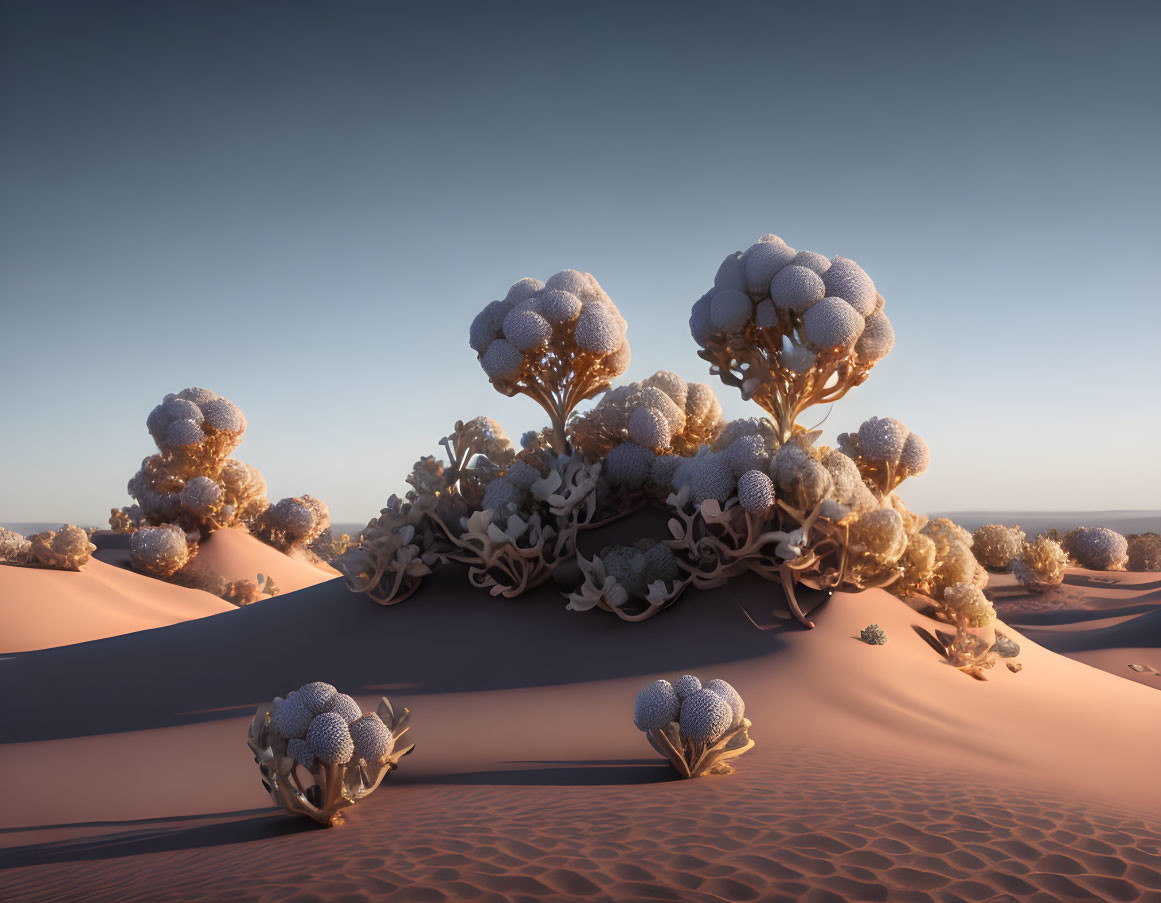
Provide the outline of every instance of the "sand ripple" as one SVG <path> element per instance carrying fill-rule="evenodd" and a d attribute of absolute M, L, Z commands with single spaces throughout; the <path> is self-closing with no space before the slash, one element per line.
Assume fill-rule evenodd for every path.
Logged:
<path fill-rule="evenodd" d="M 388 787 L 352 812 L 347 825 L 328 831 L 263 811 L 242 818 L 121 825 L 101 835 L 0 849 L 0 898 L 7 903 L 42 901 L 178 901 L 227 899 L 241 903 L 355 903 L 385 898 L 401 901 L 657 900 L 698 901 L 954 903 L 958 901 L 1161 901 L 1161 825 L 1131 813 L 1005 788 L 938 779 L 922 772 L 912 776 L 835 755 L 813 756 L 797 775 L 768 760 L 745 763 L 732 778 L 600 786 L 522 785 L 516 772 L 511 782 L 413 784 Z"/>

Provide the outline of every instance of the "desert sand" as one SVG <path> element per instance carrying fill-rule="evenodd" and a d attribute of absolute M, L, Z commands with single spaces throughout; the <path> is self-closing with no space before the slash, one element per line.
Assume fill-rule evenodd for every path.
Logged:
<path fill-rule="evenodd" d="M 0 564 L 0 655 L 92 641 L 236 610 L 236 606 L 202 590 L 175 585 L 134 571 L 129 565 L 128 536 L 106 532 L 95 534 L 96 554 L 78 573 Z M 252 537 L 243 529 L 216 530 L 201 546 L 194 566 L 231 580 L 255 579 L 259 573 L 271 576 L 281 592 L 291 592 L 334 579 L 338 573 L 286 555 Z"/>
<path fill-rule="evenodd" d="M 670 612 L 635 626 L 595 612 L 568 612 L 553 586 L 507 601 L 469 590 L 461 574 L 449 569 L 400 606 L 381 608 L 332 581 L 215 617 L 0 661 L 0 681 L 23 692 L 0 696 L 0 768 L 20 776 L 0 812 L 0 900 L 67 900 L 462 900 L 1155 900 L 1161 898 L 1161 783 L 1156 780 L 1161 734 L 1161 692 L 1047 650 L 1022 630 L 1007 629 L 1022 645 L 1019 674 L 998 666 L 983 683 L 952 669 L 913 632 L 913 625 L 938 626 L 883 591 L 836 595 L 816 612 L 813 632 L 768 618 L 774 588 L 757 580 L 684 597 Z M 371 709 L 379 694 L 412 709 L 414 752 L 375 794 L 349 811 L 346 824 L 326 830 L 272 808 L 244 740 L 254 706 L 314 678 L 330 681 Z M 730 680 L 745 699 L 757 747 L 736 761 L 735 775 L 680 782 L 631 723 L 633 698 L 646 682 L 687 672 Z M 855 638 L 872 621 L 887 630 L 888 644 L 870 647 Z"/>
<path fill-rule="evenodd" d="M 78 573 L 0 564 L 0 653 L 6 654 L 77 643 L 150 629 L 233 610 L 235 606 L 205 592 L 169 584 L 93 558 Z"/>

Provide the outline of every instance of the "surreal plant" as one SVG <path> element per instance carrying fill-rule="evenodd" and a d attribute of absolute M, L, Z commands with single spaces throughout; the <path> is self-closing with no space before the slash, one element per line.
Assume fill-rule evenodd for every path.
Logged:
<path fill-rule="evenodd" d="M 1069 558 L 1060 543 L 1045 535 L 1041 535 L 1031 542 L 1025 544 L 1018 557 L 1011 561 L 1012 572 L 1018 582 L 1031 592 L 1045 592 L 1062 584 Z"/>
<path fill-rule="evenodd" d="M 878 624 L 871 624 L 860 632 L 860 639 L 865 643 L 871 645 L 884 645 L 887 641 L 887 637 L 885 632 Z"/>
<path fill-rule="evenodd" d="M 1018 526 L 1008 526 L 997 524 L 990 524 L 979 527 L 973 534 L 972 550 L 979 563 L 988 569 L 1000 571 L 1012 569 L 1014 560 L 1020 556 L 1024 549 L 1026 536 Z"/>
<path fill-rule="evenodd" d="M 505 395 L 525 394 L 542 406 L 550 417 L 553 449 L 559 454 L 567 451 L 566 422 L 576 405 L 608 388 L 611 381 L 625 371 L 630 357 L 625 320 L 592 275 L 574 270 L 563 270 L 544 283 L 530 278 L 521 279 L 510 288 L 504 299 L 491 302 L 476 317 L 470 328 L 470 343 L 494 387 Z"/>
<path fill-rule="evenodd" d="M 248 743 L 262 776 L 262 783 L 276 805 L 292 813 L 304 815 L 327 827 L 343 821 L 343 810 L 369 795 L 414 747 L 397 748 L 400 737 L 408 730 L 409 711 L 405 708 L 397 715 L 388 699 L 382 698 L 375 713 L 364 714 L 354 700 L 325 682 L 312 682 L 271 703 L 259 706 L 249 729 Z"/>
<path fill-rule="evenodd" d="M 780 443 L 792 437 L 798 416 L 809 406 L 833 402 L 864 381 L 873 366 L 889 353 L 894 343 L 894 332 L 883 310 L 883 300 L 869 276 L 853 261 L 837 256 L 832 260 L 810 251 L 797 252 L 776 235 L 764 235 L 749 250 L 728 255 L 719 268 L 712 288 L 694 304 L 690 320 L 691 335 L 700 347 L 698 354 L 711 364 L 711 372 L 758 403 L 772 417 Z"/>
<path fill-rule="evenodd" d="M 713 774 L 730 774 L 734 770 L 729 761 L 755 746 L 748 733 L 752 723 L 745 716 L 745 704 L 738 692 L 724 680 L 711 680 L 703 686 L 696 676 L 686 674 L 673 683 L 663 680 L 652 682 L 638 694 L 634 708 L 634 725 L 645 733 L 651 745 L 666 758 L 683 778 L 693 778 Z"/>
<path fill-rule="evenodd" d="M 635 621 L 650 617 L 675 600 L 689 580 L 682 581 L 677 558 L 670 546 L 650 538 L 643 538 L 632 546 L 608 546 L 590 561 L 579 555 L 577 560 L 585 579 L 578 591 L 567 595 L 570 610 L 582 611 L 597 607 L 614 613 L 624 620 Z"/>
<path fill-rule="evenodd" d="M 1128 541 L 1123 535 L 1107 528 L 1099 527 L 1082 527 L 1071 531 L 1063 537 L 1062 545 L 1066 552 L 1083 568 L 1106 571 L 1117 570 L 1124 570 L 1128 561 Z"/>
<path fill-rule="evenodd" d="M 59 570 L 78 571 L 89 561 L 92 553 L 96 548 L 91 542 L 87 531 L 74 525 L 63 525 L 59 530 L 41 532 L 25 537 L 15 532 L 0 527 L 0 561 L 30 567 Z"/>
<path fill-rule="evenodd" d="M 1161 571 L 1161 535 L 1153 532 L 1143 534 L 1131 534 L 1127 536 L 1127 570 L 1134 571 Z"/>
<path fill-rule="evenodd" d="M 775 614 L 813 627 L 809 615 L 833 592 L 885 588 L 902 598 L 916 598 L 947 624 L 962 622 L 962 585 L 978 590 L 989 578 L 972 551 L 973 536 L 950 521 L 917 516 L 898 497 L 903 481 L 926 472 L 931 455 L 925 440 L 894 418 L 873 416 L 829 447 L 797 420 L 812 406 L 834 402 L 863 381 L 892 348 L 895 336 L 871 277 L 849 259 L 796 251 L 769 234 L 745 252 L 730 255 L 718 270 L 713 289 L 692 305 L 689 329 L 712 373 L 758 404 L 763 414 L 724 422 L 712 390 L 664 369 L 641 381 L 610 385 L 630 362 L 625 323 L 592 276 L 567 269 L 544 283 L 525 278 L 474 317 L 468 341 L 495 388 L 507 395 L 526 394 L 544 406 L 551 423 L 511 444 L 495 422 L 484 417 L 460 423 L 441 441 L 447 460 L 426 456 L 415 463 L 405 497 L 394 496 L 336 563 L 351 588 L 387 605 L 409 598 L 436 567 L 466 563 L 470 583 L 497 595 L 518 596 L 554 577 L 562 586 L 569 610 L 606 610 L 627 621 L 646 620 L 671 606 L 686 588 L 715 588 L 749 571 L 781 587 L 784 605 L 774 597 Z M 577 536 L 645 505 L 666 511 L 668 532 L 629 544 L 607 544 L 592 558 L 577 554 Z M 579 401 L 605 393 L 588 411 L 574 411 Z"/>
<path fill-rule="evenodd" d="M 159 451 L 145 459 L 127 487 L 137 504 L 111 511 L 109 522 L 115 532 L 130 533 L 130 560 L 134 567 L 151 575 L 210 592 L 236 604 L 247 604 L 260 596 L 260 589 L 250 581 L 230 581 L 209 573 L 189 571 L 201 543 L 216 529 L 243 527 L 278 550 L 321 561 L 330 550 L 324 546 L 318 554 L 307 548 L 329 534 L 329 511 L 324 503 L 308 495 L 284 499 L 271 507 L 263 477 L 254 467 L 229 457 L 241 440 L 248 422 L 236 404 L 208 389 L 193 387 L 168 395 L 150 413 L 145 423 Z"/>

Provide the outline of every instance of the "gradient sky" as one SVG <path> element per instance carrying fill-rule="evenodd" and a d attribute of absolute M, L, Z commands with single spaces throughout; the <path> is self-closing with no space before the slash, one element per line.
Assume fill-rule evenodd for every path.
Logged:
<path fill-rule="evenodd" d="M 0 408 L 0 520 L 103 523 L 111 506 L 130 503 L 124 485 L 153 447 L 143 422 L 165 393 L 203 384 L 240 404 L 250 425 L 236 456 L 262 470 L 273 498 L 309 492 L 329 502 L 334 521 L 366 522 L 457 419 L 487 413 L 515 436 L 546 421 L 534 403 L 495 393 L 466 343 L 470 319 L 518 278 L 572 267 L 594 273 L 627 319 L 634 359 L 625 380 L 665 369 L 709 383 L 686 324 L 690 306 L 710 285 L 721 258 L 772 231 L 797 248 L 854 257 L 877 282 L 898 335 L 894 352 L 829 413 L 825 442 L 871 415 L 897 416 L 930 442 L 932 467 L 901 492 L 914 510 L 1161 508 L 1161 296 L 1156 275 L 1160 250 L 1161 4 L 1137 3 L 582 4 L 305 2 L 25 2 L 0 2 Z M 714 383 L 729 417 L 760 414 L 728 387 Z"/>

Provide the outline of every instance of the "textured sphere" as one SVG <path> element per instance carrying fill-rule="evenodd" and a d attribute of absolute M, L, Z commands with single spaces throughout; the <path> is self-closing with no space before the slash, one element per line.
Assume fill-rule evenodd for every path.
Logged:
<path fill-rule="evenodd" d="M 349 726 L 354 748 L 353 757 L 375 764 L 381 761 L 390 751 L 393 738 L 392 732 L 375 713 L 368 713 L 352 721 Z"/>
<path fill-rule="evenodd" d="M 688 696 L 702 689 L 702 685 L 699 679 L 695 675 L 687 674 L 679 678 L 673 684 L 679 698 L 684 701 Z"/>
<path fill-rule="evenodd" d="M 924 472 L 928 467 L 930 460 L 930 452 L 927 443 L 915 433 L 909 433 L 900 455 L 898 464 L 899 470 L 902 474 L 909 476 L 915 476 Z"/>
<path fill-rule="evenodd" d="M 773 278 L 769 286 L 770 297 L 778 310 L 791 313 L 801 313 L 826 296 L 826 290 L 823 279 L 814 271 L 804 266 L 793 264 L 782 268 Z"/>
<path fill-rule="evenodd" d="M 205 419 L 205 424 L 214 430 L 221 432 L 241 434 L 246 428 L 246 420 L 240 409 L 228 399 L 218 397 L 200 405 Z"/>
<path fill-rule="evenodd" d="M 753 470 L 765 470 L 769 466 L 770 456 L 769 447 L 761 435 L 748 435 L 737 437 L 722 453 L 735 478 L 746 472 Z"/>
<path fill-rule="evenodd" d="M 869 460 L 896 464 L 900 458 L 910 433 L 907 427 L 899 421 L 892 418 L 871 417 L 860 426 L 858 433 L 863 456 Z"/>
<path fill-rule="evenodd" d="M 491 509 L 502 512 L 509 512 L 519 509 L 521 502 L 521 496 L 519 488 L 510 481 L 503 478 L 491 480 L 486 486 L 482 502 L 483 509 Z"/>
<path fill-rule="evenodd" d="M 711 298 L 713 293 L 712 291 L 699 298 L 692 307 L 689 322 L 691 335 L 697 344 L 704 347 L 708 342 L 712 335 L 714 328 L 711 316 Z"/>
<path fill-rule="evenodd" d="M 821 275 L 829 269 L 831 262 L 825 255 L 810 251 L 799 251 L 792 261 L 792 265 L 803 266 Z"/>
<path fill-rule="evenodd" d="M 663 543 L 658 542 L 644 551 L 646 570 L 647 583 L 651 583 L 656 580 L 660 580 L 668 584 L 679 577 L 680 573 L 676 557 L 672 549 Z"/>
<path fill-rule="evenodd" d="M 842 298 L 864 317 L 872 314 L 877 307 L 876 292 L 873 282 L 858 264 L 851 260 L 836 256 L 830 266 L 823 275 L 827 295 Z"/>
<path fill-rule="evenodd" d="M 507 293 L 503 302 L 506 311 L 518 304 L 527 300 L 544 288 L 545 284 L 531 277 L 525 277 L 512 285 Z"/>
<path fill-rule="evenodd" d="M 189 548 L 185 533 L 178 527 L 171 524 L 157 527 L 145 527 L 134 532 L 130 538 L 130 555 L 132 563 L 139 568 L 161 576 L 169 576 L 183 567 L 189 560 Z"/>
<path fill-rule="evenodd" d="M 660 729 L 677 720 L 682 706 L 681 702 L 673 685 L 664 680 L 658 680 L 642 689 L 636 698 L 634 712 L 634 724 L 639 730 L 646 731 Z"/>
<path fill-rule="evenodd" d="M 980 588 L 971 584 L 961 583 L 949 587 L 944 591 L 943 604 L 958 618 L 962 618 L 969 627 L 985 627 L 995 619 L 995 612 L 991 602 L 986 597 Z"/>
<path fill-rule="evenodd" d="M 316 716 L 311 722 L 305 739 L 308 749 L 322 762 L 328 764 L 344 764 L 350 760 L 354 752 L 354 746 L 347 722 L 342 715 L 332 712 L 325 712 Z"/>
<path fill-rule="evenodd" d="M 709 456 L 698 462 L 693 471 L 691 482 L 691 492 L 694 503 L 698 505 L 710 498 L 724 503 L 735 491 L 736 481 L 732 469 L 722 453 Z"/>
<path fill-rule="evenodd" d="M 507 308 L 503 301 L 493 301 L 477 314 L 472 323 L 469 330 L 469 345 L 478 353 L 484 353 L 492 341 L 498 337 Z"/>
<path fill-rule="evenodd" d="M 656 486 L 668 489 L 674 489 L 674 477 L 677 467 L 686 459 L 678 455 L 671 454 L 656 456 L 651 465 L 650 479 Z"/>
<path fill-rule="evenodd" d="M 296 762 L 300 764 L 309 770 L 313 767 L 314 756 L 305 740 L 299 736 L 289 739 L 287 746 L 287 755 Z"/>
<path fill-rule="evenodd" d="M 336 692 L 331 698 L 327 704 L 325 711 L 340 714 L 349 723 L 359 718 L 363 713 L 355 700 L 349 695 Z"/>
<path fill-rule="evenodd" d="M 221 397 L 216 393 L 210 390 L 200 387 L 189 387 L 177 393 L 177 397 L 188 400 L 200 406 L 207 402 L 215 400 Z"/>
<path fill-rule="evenodd" d="M 721 737 L 731 726 L 733 719 L 733 712 L 729 704 L 716 693 L 704 688 L 689 695 L 680 705 L 680 727 L 682 732 L 691 739 L 700 743 L 711 743 Z"/>
<path fill-rule="evenodd" d="M 797 252 L 780 240 L 774 241 L 760 241 L 749 248 L 744 255 L 744 269 L 748 293 L 758 298 L 763 297 L 768 294 L 771 281 L 781 269 L 792 260 Z"/>
<path fill-rule="evenodd" d="M 530 310 L 514 309 L 506 315 L 503 324 L 504 337 L 517 349 L 523 352 L 541 348 L 545 345 L 552 334 L 552 326 L 545 318 Z"/>
<path fill-rule="evenodd" d="M 778 321 L 778 314 L 773 302 L 770 298 L 765 298 L 756 305 L 754 313 L 754 322 L 757 327 L 766 329 L 775 326 Z"/>
<path fill-rule="evenodd" d="M 304 738 L 314 714 L 308 710 L 296 693 L 292 693 L 277 703 L 271 717 L 271 725 L 279 735 L 286 739 L 297 738 Z"/>
<path fill-rule="evenodd" d="M 191 420 L 177 420 L 168 424 L 165 433 L 165 444 L 173 448 L 185 448 L 199 446 L 205 439 L 205 435 L 200 425 Z"/>
<path fill-rule="evenodd" d="M 519 372 L 524 360 L 524 356 L 522 352 L 505 339 L 496 339 L 489 344 L 481 360 L 482 367 L 490 378 L 506 378 L 514 376 Z"/>
<path fill-rule="evenodd" d="M 656 452 L 661 452 L 669 447 L 672 437 L 672 430 L 670 424 L 661 413 L 651 408 L 640 406 L 630 412 L 628 423 L 629 438 L 635 443 Z"/>
<path fill-rule="evenodd" d="M 867 362 L 875 363 L 883 359 L 893 348 L 895 337 L 893 329 L 887 317 L 880 311 L 866 318 L 865 328 L 855 345 L 855 350 L 860 359 Z"/>
<path fill-rule="evenodd" d="M 570 292 L 557 289 L 543 291 L 536 299 L 534 310 L 550 324 L 564 324 L 573 322 L 579 315 L 582 309 L 582 304 L 580 298 Z"/>
<path fill-rule="evenodd" d="M 575 343 L 582 349 L 601 354 L 610 354 L 619 348 L 625 336 L 625 332 L 611 305 L 585 305 L 577 320 L 574 331 Z"/>
<path fill-rule="evenodd" d="M 721 330 L 731 330 L 743 327 L 750 319 L 753 309 L 753 303 L 748 295 L 738 291 L 728 290 L 719 290 L 712 297 L 710 301 L 710 314 L 712 323 L 715 328 Z"/>
<path fill-rule="evenodd" d="M 737 492 L 742 507 L 751 512 L 759 514 L 765 514 L 773 507 L 775 499 L 775 491 L 773 482 L 766 474 L 758 470 L 752 470 L 744 473 L 738 478 Z"/>
<path fill-rule="evenodd" d="M 555 274 L 546 281 L 544 288 L 551 291 L 556 290 L 569 293 L 582 300 L 597 299 L 607 300 L 608 296 L 604 292 L 595 278 L 591 274 L 573 269 L 566 269 Z"/>
<path fill-rule="evenodd" d="M 1123 568 L 1128 558 L 1128 541 L 1124 536 L 1110 529 L 1099 527 L 1083 527 L 1066 535 L 1065 549 L 1082 567 L 1093 570 L 1114 570 Z"/>
<path fill-rule="evenodd" d="M 187 482 L 179 495 L 182 506 L 197 514 L 207 514 L 223 500 L 223 491 L 221 486 L 209 477 L 203 476 L 197 476 Z"/>
<path fill-rule="evenodd" d="M 718 270 L 714 280 L 714 288 L 720 291 L 729 290 L 745 293 L 747 289 L 747 282 L 745 270 L 744 255 L 740 252 L 735 252 L 724 259 Z"/>
<path fill-rule="evenodd" d="M 530 490 L 533 484 L 542 477 L 540 473 L 535 467 L 522 460 L 516 460 L 508 467 L 504 474 L 504 480 L 518 489 L 523 491 Z"/>
<path fill-rule="evenodd" d="M 642 486 L 649 477 L 654 456 L 650 450 L 632 442 L 623 442 L 610 450 L 605 459 L 603 472 L 612 485 L 634 488 Z"/>
<path fill-rule="evenodd" d="M 202 411 L 194 402 L 175 394 L 166 396 L 160 407 L 165 417 L 170 421 L 183 420 L 189 420 L 200 424 L 204 418 Z"/>
<path fill-rule="evenodd" d="M 705 689 L 718 695 L 730 706 L 732 713 L 731 727 L 736 727 L 741 724 L 744 717 L 745 707 L 743 699 L 733 686 L 721 679 L 714 679 L 705 684 Z"/>
<path fill-rule="evenodd" d="M 298 698 L 312 715 L 317 715 L 325 711 L 331 699 L 336 695 L 337 691 L 333 685 L 320 681 L 316 681 L 304 685 L 296 691 Z"/>
<path fill-rule="evenodd" d="M 864 318 L 843 299 L 835 297 L 825 297 L 810 307 L 803 315 L 803 328 L 806 342 L 813 350 L 820 351 L 833 348 L 852 348 L 865 327 Z"/>

